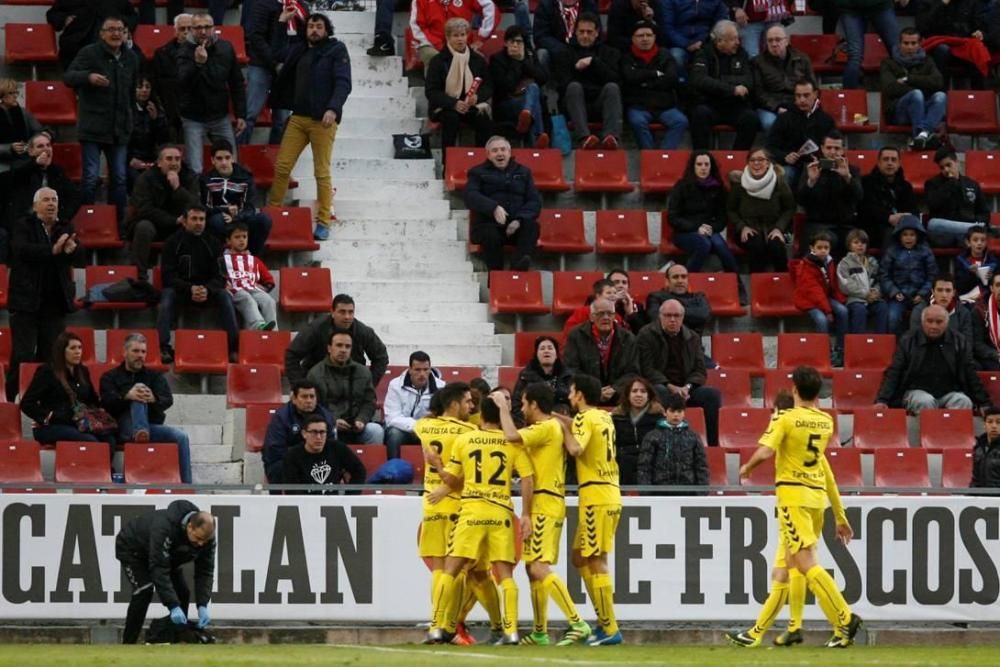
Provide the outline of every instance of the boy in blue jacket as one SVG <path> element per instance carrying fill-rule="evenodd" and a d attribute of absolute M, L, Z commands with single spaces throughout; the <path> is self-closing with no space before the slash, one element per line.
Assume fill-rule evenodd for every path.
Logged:
<path fill-rule="evenodd" d="M 937 269 L 933 253 L 926 241 L 926 235 L 918 217 L 906 214 L 898 223 L 892 237 L 892 243 L 885 251 L 878 275 L 881 292 L 888 304 L 888 329 L 890 333 L 899 333 L 899 326 L 908 311 L 915 305 L 927 301 L 930 295 Z"/>

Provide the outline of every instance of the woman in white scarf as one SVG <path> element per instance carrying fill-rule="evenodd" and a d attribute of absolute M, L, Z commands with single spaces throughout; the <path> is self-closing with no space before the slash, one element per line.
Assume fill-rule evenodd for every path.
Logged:
<path fill-rule="evenodd" d="M 746 168 L 741 172 L 734 172 L 731 176 L 733 182 L 728 201 L 728 218 L 737 236 L 736 241 L 745 251 L 751 273 L 767 271 L 770 265 L 777 272 L 787 272 L 787 249 L 784 234 L 789 230 L 796 207 L 794 197 L 782 173 L 781 167 L 772 163 L 765 149 L 759 147 L 749 151 Z"/>

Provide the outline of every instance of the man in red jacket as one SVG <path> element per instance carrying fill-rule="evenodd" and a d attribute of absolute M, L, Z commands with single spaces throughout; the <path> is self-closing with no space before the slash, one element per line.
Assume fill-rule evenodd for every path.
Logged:
<path fill-rule="evenodd" d="M 834 239 L 831 233 L 820 231 L 810 239 L 809 252 L 802 259 L 790 261 L 789 268 L 795 284 L 793 298 L 795 307 L 807 313 L 813 321 L 817 333 L 829 334 L 832 324 L 834 337 L 831 347 L 831 361 L 833 366 L 838 367 L 843 365 L 843 344 L 848 322 L 848 311 L 837 280 L 836 263 L 829 253 Z"/>

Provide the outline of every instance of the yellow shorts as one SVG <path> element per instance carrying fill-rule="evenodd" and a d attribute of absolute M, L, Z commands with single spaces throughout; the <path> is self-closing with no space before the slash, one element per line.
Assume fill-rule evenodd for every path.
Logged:
<path fill-rule="evenodd" d="M 615 535 L 623 507 L 619 504 L 581 506 L 576 533 L 574 537 L 574 550 L 579 551 L 582 556 L 587 557 L 610 553 L 613 549 Z"/>
<path fill-rule="evenodd" d="M 458 516 L 458 512 L 434 512 L 424 514 L 422 519 L 419 548 L 419 554 L 421 558 L 435 557 L 442 558 L 448 554 L 448 543 Z"/>
<path fill-rule="evenodd" d="M 780 540 L 779 553 L 784 547 L 790 555 L 816 545 L 822 533 L 824 516 L 824 509 L 798 506 L 784 506 L 778 505 L 778 517 Z M 780 560 L 776 558 L 775 565 L 779 567 L 787 566 L 783 553 Z"/>
<path fill-rule="evenodd" d="M 526 562 L 539 561 L 554 564 L 558 562 L 558 558 L 564 519 L 549 515 L 538 513 L 531 514 L 532 522 L 532 533 L 522 546 L 522 559 Z"/>
<path fill-rule="evenodd" d="M 447 555 L 479 561 L 475 569 L 485 560 L 486 563 L 500 562 L 515 563 L 514 524 L 514 514 L 501 510 L 493 512 L 464 512 L 459 515 Z"/>

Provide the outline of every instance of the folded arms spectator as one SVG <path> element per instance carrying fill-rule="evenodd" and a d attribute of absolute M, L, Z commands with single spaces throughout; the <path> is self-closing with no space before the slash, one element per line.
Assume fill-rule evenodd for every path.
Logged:
<path fill-rule="evenodd" d="M 935 149 L 941 145 L 941 139 L 936 132 L 946 116 L 947 103 L 943 77 L 932 59 L 927 56 L 921 46 L 920 33 L 912 28 L 904 28 L 899 34 L 899 43 L 893 46 L 891 56 L 883 60 L 880 66 L 880 85 L 886 118 L 892 119 L 895 123 L 912 125 L 912 136 L 908 145 L 915 150 Z"/>
<path fill-rule="evenodd" d="M 335 418 L 338 438 L 344 442 L 370 444 L 381 443 L 383 439 L 383 428 L 373 421 L 375 410 L 375 394 L 371 374 L 365 366 L 352 360 L 352 339 L 349 333 L 335 332 L 329 337 L 328 356 L 310 369 L 306 378 L 316 384 L 321 404 L 325 405 Z"/>
<path fill-rule="evenodd" d="M 678 68 L 670 53 L 656 44 L 655 24 L 649 21 L 640 21 L 633 27 L 630 44 L 623 52 L 622 73 L 622 93 L 626 117 L 640 149 L 651 149 L 656 147 L 650 125 L 654 122 L 662 124 L 666 129 L 659 145 L 663 149 L 674 149 L 678 147 L 688 126 L 688 120 L 680 108 Z"/>

